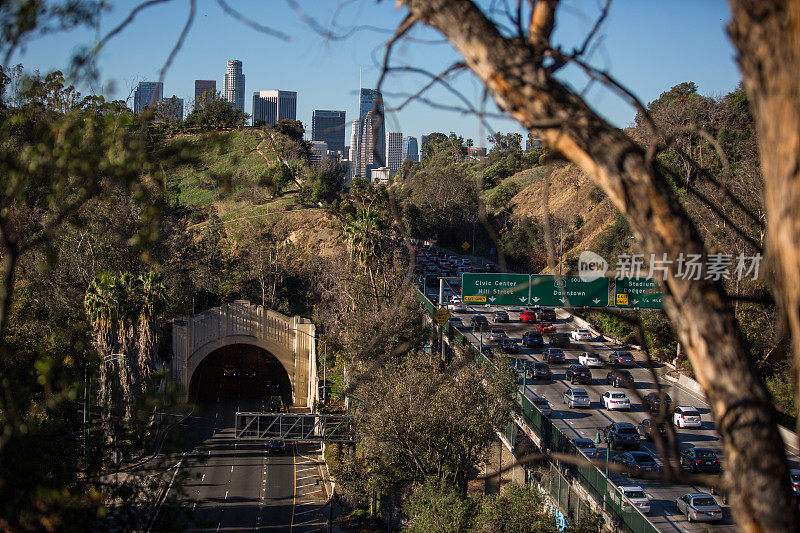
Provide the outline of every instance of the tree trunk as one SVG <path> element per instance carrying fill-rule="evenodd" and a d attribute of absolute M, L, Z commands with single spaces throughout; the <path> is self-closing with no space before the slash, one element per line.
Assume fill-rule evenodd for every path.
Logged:
<path fill-rule="evenodd" d="M 800 0 L 791 0 L 764 2 L 749 0 L 731 0 L 733 19 L 729 26 L 730 35 L 740 54 L 739 61 L 752 112 L 757 124 L 760 156 L 765 192 L 769 261 L 776 271 L 774 296 L 790 329 L 796 369 L 800 370 Z M 800 381 L 795 386 L 796 401 L 800 407 Z"/>
<path fill-rule="evenodd" d="M 574 162 L 606 193 L 620 211 L 626 215 L 644 250 L 659 257 L 666 253 L 673 260 L 681 254 L 705 254 L 700 236 L 666 181 L 639 145 L 594 113 L 581 98 L 559 83 L 540 63 L 545 51 L 519 39 L 506 39 L 471 0 L 405 0 L 415 18 L 439 30 L 464 58 L 467 65 L 483 82 L 500 107 L 544 140 L 545 144 Z M 664 307 L 709 399 L 728 460 L 726 480 L 737 521 L 745 531 L 794 531 L 800 517 L 789 487 L 787 461 L 770 396 L 746 354 L 731 307 L 721 284 L 705 280 L 693 281 L 671 278 L 665 281 Z"/>

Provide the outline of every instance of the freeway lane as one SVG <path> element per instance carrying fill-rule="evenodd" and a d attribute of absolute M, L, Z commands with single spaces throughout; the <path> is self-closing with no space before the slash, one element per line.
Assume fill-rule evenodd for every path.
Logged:
<path fill-rule="evenodd" d="M 190 480 L 185 487 L 187 497 L 193 500 L 191 522 L 187 526 L 188 531 L 249 531 L 253 530 L 290 531 L 294 508 L 294 446 L 287 446 L 286 454 L 269 455 L 266 443 L 236 441 L 234 437 L 235 414 L 237 410 L 266 410 L 259 400 L 242 401 L 221 399 L 215 402 L 198 405 L 199 414 L 193 430 L 205 435 L 192 452 Z"/>
<path fill-rule="evenodd" d="M 593 351 L 604 358 L 615 349 L 597 341 L 587 342 L 572 342 L 571 347 L 564 350 L 567 357 L 565 364 L 550 364 L 554 380 L 547 382 L 527 382 L 526 396 L 540 395 L 548 399 L 553 409 L 552 420 L 567 436 L 595 439 L 597 427 L 606 426 L 613 422 L 629 422 L 635 425 L 651 415 L 644 412 L 638 399 L 628 391 L 632 406 L 631 411 L 604 411 L 601 401 L 602 393 L 613 388 L 604 382 L 608 369 L 592 369 L 593 380 L 591 385 L 574 385 L 586 389 L 592 402 L 591 409 L 569 409 L 563 402 L 563 392 L 571 385 L 564 378 L 566 368 L 576 361 L 581 351 Z M 688 523 L 685 517 L 677 514 L 675 500 L 687 492 L 709 492 L 706 487 L 673 484 L 637 479 L 629 480 L 621 474 L 611 474 L 610 478 L 617 485 L 633 484 L 642 486 L 650 496 L 651 504 L 650 520 L 660 531 L 722 531 L 734 529 L 730 509 L 724 507 L 725 518 L 719 523 L 706 524 Z M 698 430 L 676 430 L 681 450 L 695 446 L 714 449 L 722 459 L 722 445 L 714 429 L 713 417 L 705 400 L 664 380 L 662 384 L 672 398 L 674 405 L 691 405 L 698 409 L 703 419 L 703 427 Z M 491 314 L 495 307 L 472 307 L 465 313 L 458 313 L 466 325 L 464 331 L 477 348 L 481 343 L 480 336 L 470 333 L 471 319 L 478 314 L 483 314 L 489 319 L 491 328 L 502 327 L 509 337 L 520 340 L 523 333 L 534 329 L 536 324 L 520 322 L 515 312 L 509 312 L 511 322 L 504 324 L 491 324 Z M 650 371 L 640 363 L 634 368 L 630 368 L 638 391 L 642 396 L 656 390 Z M 558 309 L 558 332 L 568 332 L 576 327 L 566 322 L 569 313 Z M 541 355 L 521 347 L 519 358 L 530 360 L 542 360 Z M 654 444 L 642 441 L 642 448 L 657 458 L 658 454 Z M 496 356 L 502 355 L 497 346 L 487 342 L 488 334 L 483 333 L 483 344 L 492 346 Z"/>

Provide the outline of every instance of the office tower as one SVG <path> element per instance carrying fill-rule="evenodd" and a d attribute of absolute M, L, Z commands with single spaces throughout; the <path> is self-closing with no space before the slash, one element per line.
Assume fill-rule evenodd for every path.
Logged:
<path fill-rule="evenodd" d="M 244 112 L 245 78 L 242 69 L 242 62 L 239 60 L 228 60 L 223 82 L 223 98 L 235 108 Z"/>
<path fill-rule="evenodd" d="M 390 132 L 386 134 L 386 167 L 388 167 L 390 171 L 390 177 L 395 175 L 402 163 L 403 141 L 403 136 L 401 132 Z"/>
<path fill-rule="evenodd" d="M 158 111 L 156 115 L 157 120 L 170 121 L 178 121 L 183 120 L 184 106 L 184 100 L 174 95 L 170 98 L 159 100 L 156 104 Z"/>
<path fill-rule="evenodd" d="M 155 106 L 157 102 L 163 98 L 163 82 L 150 82 L 144 81 L 139 83 L 134 93 L 134 112 L 142 112 L 147 107 Z"/>
<path fill-rule="evenodd" d="M 312 140 L 310 143 L 309 160 L 312 164 L 316 164 L 318 165 L 324 162 L 329 148 L 327 144 L 323 141 L 319 141 Z"/>
<path fill-rule="evenodd" d="M 383 112 L 383 103 L 378 92 L 372 89 L 361 89 L 359 97 L 359 118 L 353 122 L 353 128 L 351 134 L 351 148 L 350 152 L 351 168 L 351 178 L 370 179 L 370 169 L 386 165 L 386 142 Z"/>
<path fill-rule="evenodd" d="M 377 168 L 371 169 L 370 177 L 370 181 L 375 184 L 388 184 L 390 180 L 390 169 L 387 167 L 379 167 Z"/>
<path fill-rule="evenodd" d="M 252 116 L 253 124 L 261 123 L 270 125 L 274 125 L 280 120 L 285 119 L 296 120 L 296 115 L 297 93 L 293 91 L 270 90 L 255 92 L 253 96 L 253 111 Z"/>
<path fill-rule="evenodd" d="M 344 152 L 345 128 L 345 111 L 323 110 L 314 110 L 312 116 L 312 141 L 322 141 L 326 143 L 329 150 L 333 151 Z"/>
<path fill-rule="evenodd" d="M 195 80 L 194 105 L 193 110 L 199 110 L 216 95 L 216 80 Z"/>
<path fill-rule="evenodd" d="M 418 146 L 416 137 L 405 137 L 403 144 L 403 153 L 402 157 L 403 161 L 409 160 L 407 161 L 417 162 L 419 161 Z"/>

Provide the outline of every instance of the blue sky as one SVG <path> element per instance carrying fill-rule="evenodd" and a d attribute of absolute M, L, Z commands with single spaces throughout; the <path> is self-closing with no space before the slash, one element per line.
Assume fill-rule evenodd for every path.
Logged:
<path fill-rule="evenodd" d="M 385 42 L 406 14 L 390 1 L 297 0 L 302 8 L 327 28 L 336 20 L 338 34 L 356 30 L 345 39 L 327 39 L 301 21 L 285 0 L 227 0 L 228 4 L 257 22 L 293 37 L 289 42 L 259 32 L 226 15 L 215 0 L 198 0 L 197 16 L 186 41 L 166 75 L 164 94 L 192 99 L 194 79 L 215 79 L 221 91 L 226 59 L 242 59 L 246 78 L 246 112 L 251 112 L 253 91 L 275 89 L 298 91 L 297 117 L 309 129 L 313 109 L 345 109 L 349 121 L 355 118 L 360 74 L 363 87 L 375 87 Z M 590 63 L 608 71 L 646 103 L 679 82 L 694 81 L 702 94 L 723 95 L 736 87 L 740 78 L 733 49 L 724 31 L 730 12 L 724 0 L 615 0 Z M 147 9 L 103 50 L 100 57 L 101 85 L 82 88 L 82 92 L 102 92 L 114 98 L 127 98 L 138 81 L 156 80 L 187 19 L 189 1 L 175 0 Z M 43 72 L 64 67 L 79 45 L 90 44 L 122 20 L 137 1 L 119 0 L 103 18 L 99 30 L 81 30 L 40 38 L 29 43 L 12 61 Z M 455 132 L 484 146 L 490 131 L 473 116 L 434 108 L 416 101 L 388 118 L 387 130 L 417 136 L 434 131 Z M 418 42 L 400 44 L 396 49 L 394 64 L 418 66 L 437 73 L 459 59 L 453 50 L 434 31 L 421 28 L 411 34 Z M 567 51 L 582 41 L 598 11 L 599 0 L 563 0 L 554 37 Z M 614 124 L 623 127 L 633 123 L 634 109 L 607 90 L 592 84 L 585 93 L 590 104 Z M 396 106 L 404 99 L 402 95 L 416 92 L 426 81 L 422 76 L 400 73 L 392 75 L 383 86 L 388 106 Z M 483 86 L 470 74 L 463 74 L 453 83 L 476 108 L 482 106 Z M 587 80 L 573 69 L 565 69 L 560 77 L 577 90 L 587 89 Z M 430 100 L 443 105 L 459 105 L 455 97 L 442 88 L 428 93 Z M 489 120 L 492 130 L 521 131 L 512 120 Z M 485 104 L 486 111 L 497 111 L 491 100 Z"/>

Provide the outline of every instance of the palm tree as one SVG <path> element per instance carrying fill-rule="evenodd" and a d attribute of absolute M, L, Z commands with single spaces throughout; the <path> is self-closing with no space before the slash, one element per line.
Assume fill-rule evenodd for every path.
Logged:
<path fill-rule="evenodd" d="M 153 271 L 139 276 L 137 288 L 140 292 L 139 297 L 137 337 L 137 368 L 143 393 L 150 378 L 151 370 L 151 365 L 157 353 L 158 341 L 157 321 L 163 314 L 166 304 L 166 288 L 160 276 Z"/>
<path fill-rule="evenodd" d="M 369 208 L 360 208 L 354 218 L 344 228 L 344 232 L 352 258 L 362 266 L 369 275 L 372 288 L 377 304 L 379 300 L 372 265 L 379 254 L 382 246 L 383 236 L 385 229 L 385 224 L 376 211 Z"/>

